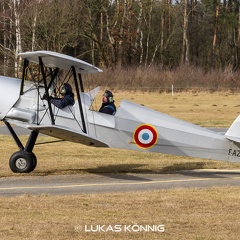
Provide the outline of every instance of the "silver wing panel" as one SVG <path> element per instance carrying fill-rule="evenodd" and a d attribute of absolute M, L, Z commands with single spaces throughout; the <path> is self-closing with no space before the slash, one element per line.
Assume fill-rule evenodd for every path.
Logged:
<path fill-rule="evenodd" d="M 37 64 L 39 63 L 39 57 L 41 57 L 45 66 L 50 67 L 58 68 L 68 70 L 73 66 L 75 67 L 77 72 L 86 73 L 88 74 L 93 73 L 102 72 L 102 70 L 86 62 L 76 58 L 67 55 L 49 51 L 35 51 L 31 52 L 25 52 L 17 54 L 21 57 L 28 59 L 28 60 Z"/>
<path fill-rule="evenodd" d="M 86 145 L 98 147 L 108 147 L 106 144 L 81 132 L 74 131 L 71 129 L 64 128 L 59 126 L 55 126 L 51 125 L 47 126 L 43 126 L 29 125 L 28 128 L 29 129 L 33 130 L 38 131 L 43 134 L 44 134 L 61 139 L 68 141 L 79 143 Z"/>

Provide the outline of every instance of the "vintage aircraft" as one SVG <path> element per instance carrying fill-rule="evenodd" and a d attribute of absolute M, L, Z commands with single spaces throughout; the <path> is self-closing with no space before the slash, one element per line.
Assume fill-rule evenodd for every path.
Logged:
<path fill-rule="evenodd" d="M 17 145 L 19 150 L 10 157 L 9 164 L 10 168 L 13 172 L 28 173 L 35 169 L 37 162 L 33 149 L 39 133 L 49 135 L 61 139 L 97 147 L 109 147 L 154 152 L 159 152 L 167 154 L 187 156 L 235 162 L 240 162 L 240 115 L 234 122 L 225 135 L 186 122 L 128 101 L 122 100 L 115 115 L 111 115 L 92 110 L 91 107 L 100 87 L 95 88 L 89 92 L 85 92 L 82 76 L 95 73 L 102 72 L 102 70 L 88 63 L 66 55 L 48 51 L 33 51 L 18 54 L 24 61 L 22 79 L 0 76 L 0 99 L 1 103 L 0 110 L 0 119 L 5 123 Z M 59 109 L 51 103 L 51 94 L 60 95 L 60 90 L 64 82 L 70 81 L 71 79 L 76 98 L 74 105 Z M 11 124 L 17 125 L 32 130 L 25 147 L 21 142 Z"/>

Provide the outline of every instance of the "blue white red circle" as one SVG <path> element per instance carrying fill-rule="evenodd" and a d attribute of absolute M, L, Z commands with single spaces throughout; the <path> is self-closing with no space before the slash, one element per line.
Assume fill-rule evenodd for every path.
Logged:
<path fill-rule="evenodd" d="M 153 146 L 156 142 L 158 138 L 158 135 L 156 130 L 153 126 L 145 124 L 140 126 L 135 130 L 133 137 L 135 142 L 139 147 L 144 148 L 149 148 Z"/>

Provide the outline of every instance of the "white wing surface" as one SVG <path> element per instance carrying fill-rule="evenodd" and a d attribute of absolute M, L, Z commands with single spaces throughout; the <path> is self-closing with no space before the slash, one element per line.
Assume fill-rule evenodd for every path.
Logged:
<path fill-rule="evenodd" d="M 72 67 L 75 67 L 77 72 L 82 73 L 86 73 L 88 74 L 93 73 L 102 72 L 102 70 L 86 62 L 76 58 L 66 55 L 54 52 L 48 51 L 35 51 L 31 52 L 27 52 L 21 53 L 19 55 L 20 57 L 28 59 L 30 62 L 39 63 L 39 57 L 41 57 L 43 62 L 45 66 L 50 67 L 58 68 L 66 70 L 68 70 Z"/>

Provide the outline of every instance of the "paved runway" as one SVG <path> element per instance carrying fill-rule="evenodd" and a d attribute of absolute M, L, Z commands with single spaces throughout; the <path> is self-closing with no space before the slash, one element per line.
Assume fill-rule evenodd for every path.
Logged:
<path fill-rule="evenodd" d="M 39 194 L 62 195 L 77 194 L 102 193 L 125 192 L 168 189 L 179 188 L 203 188 L 217 186 L 240 186 L 240 170 L 193 170 L 189 171 L 181 171 L 176 173 L 166 174 L 115 174 L 97 175 L 93 174 L 85 175 L 35 176 L 25 176 L 0 178 L 0 196 L 13 196 L 25 194 L 39 195 Z"/>

